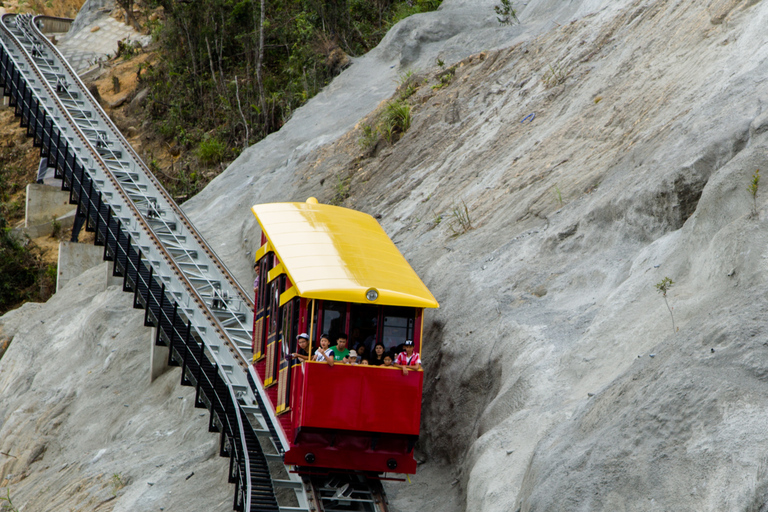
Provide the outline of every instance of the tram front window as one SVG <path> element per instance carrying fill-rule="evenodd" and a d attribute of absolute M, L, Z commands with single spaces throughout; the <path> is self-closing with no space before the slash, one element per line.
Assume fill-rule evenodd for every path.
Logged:
<path fill-rule="evenodd" d="M 415 314 L 414 310 L 410 308 L 392 307 L 385 307 L 383 317 L 382 341 L 386 351 L 394 350 L 408 339 L 413 339 L 415 320 Z"/>
<path fill-rule="evenodd" d="M 356 348 L 361 344 L 366 345 L 366 357 L 373 349 L 374 345 L 377 340 L 377 333 L 379 310 L 379 306 L 351 303 L 350 320 L 350 348 Z"/>

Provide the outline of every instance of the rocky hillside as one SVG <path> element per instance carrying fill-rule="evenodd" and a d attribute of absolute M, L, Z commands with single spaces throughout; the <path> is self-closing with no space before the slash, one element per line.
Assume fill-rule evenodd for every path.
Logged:
<path fill-rule="evenodd" d="M 429 315 L 424 359 L 427 373 L 420 452 L 425 461 L 413 483 L 389 486 L 393 509 L 434 511 L 623 510 L 764 510 L 767 502 L 768 353 L 764 318 L 767 245 L 764 191 L 749 192 L 756 170 L 767 169 L 768 3 L 752 0 L 531 0 L 517 11 L 521 24 L 499 25 L 492 1 L 446 0 L 440 10 L 401 21 L 375 50 L 357 61 L 279 131 L 248 150 L 184 208 L 211 243 L 245 283 L 258 234 L 248 206 L 258 202 L 302 200 L 311 195 L 374 213 L 438 298 L 442 307 Z M 174 387 L 176 372 L 146 386 L 149 341 L 116 289 L 103 290 L 103 274 L 92 270 L 44 305 L 29 305 L 0 319 L 4 338 L 14 338 L 0 366 L 0 453 L 0 481 L 27 510 L 50 510 L 50 497 L 66 488 L 72 504 L 96 500 L 106 510 L 183 510 L 173 497 L 192 492 L 222 503 L 205 510 L 228 510 L 224 460 L 207 459 L 213 438 L 196 426 L 198 412 L 184 409 L 185 391 Z M 375 133 L 391 101 L 410 105 L 410 127 L 387 141 Z M 154 466 L 157 454 L 174 454 L 176 466 Z M 219 464 L 218 477 L 182 479 Z M 674 283 L 664 296 L 655 288 L 668 276 Z M 163 433 L 181 429 L 189 439 L 183 443 Z M 98 410 L 98 420 L 84 422 L 82 414 Z M 109 485 L 115 473 L 124 485 Z"/>

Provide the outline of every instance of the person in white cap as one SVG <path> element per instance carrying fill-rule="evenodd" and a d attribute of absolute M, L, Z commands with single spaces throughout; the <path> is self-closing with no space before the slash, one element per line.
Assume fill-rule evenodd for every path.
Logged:
<path fill-rule="evenodd" d="M 415 352 L 414 347 L 414 342 L 411 340 L 406 340 L 404 344 L 405 351 L 398 354 L 395 360 L 395 366 L 403 369 L 403 375 L 407 375 L 409 370 L 421 370 L 421 361 L 419 353 Z"/>
<path fill-rule="evenodd" d="M 309 360 L 309 355 L 307 350 L 309 341 L 309 337 L 306 333 L 302 333 L 297 336 L 297 341 L 298 347 L 296 352 L 292 353 L 291 356 L 298 359 L 302 362 Z"/>

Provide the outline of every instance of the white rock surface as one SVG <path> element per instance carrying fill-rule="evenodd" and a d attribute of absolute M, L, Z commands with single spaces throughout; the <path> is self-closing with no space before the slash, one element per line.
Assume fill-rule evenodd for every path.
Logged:
<path fill-rule="evenodd" d="M 427 374 L 420 456 L 428 458 L 413 482 L 388 485 L 393 510 L 453 511 L 604 510 L 764 510 L 768 497 L 766 414 L 768 363 L 765 341 L 766 221 L 761 192 L 754 217 L 747 187 L 754 170 L 767 168 L 768 3 L 751 0 L 531 0 L 520 11 L 522 26 L 499 27 L 492 10 L 494 2 L 446 1 L 439 11 L 410 19 L 395 27 L 378 48 L 356 62 L 278 132 L 248 150 L 184 208 L 242 282 L 247 282 L 257 233 L 248 206 L 260 202 L 333 197 L 337 177 L 350 178 L 349 205 L 381 216 L 381 223 L 441 302 L 441 310 L 430 313 L 424 357 Z M 215 437 L 196 425 L 198 410 L 180 411 L 174 373 L 168 374 L 168 392 L 146 384 L 148 342 L 128 296 L 98 290 L 97 275 L 83 276 L 83 291 L 72 288 L 43 305 L 29 305 L 0 319 L 4 334 L 16 336 L 0 366 L 0 452 L 15 448 L 21 459 L 0 460 L 0 478 L 26 471 L 27 478 L 10 482 L 23 503 L 52 481 L 62 489 L 74 480 L 90 478 L 75 499 L 106 499 L 117 453 L 131 470 L 129 486 L 119 491 L 114 510 L 142 510 L 137 504 L 156 496 L 146 488 L 155 453 L 185 461 L 185 470 L 165 472 L 174 497 L 183 494 L 185 471 L 211 475 L 196 482 L 195 495 L 226 503 L 232 491 L 224 482 L 226 460 L 214 458 Z M 450 84 L 438 90 L 425 86 L 414 96 L 413 125 L 399 143 L 361 160 L 354 126 L 394 91 L 398 74 L 411 67 L 434 79 L 438 55 L 450 65 L 478 52 L 506 47 L 461 61 Z M 127 427 L 131 409 L 97 395 L 114 390 L 91 384 L 86 371 L 111 373 L 118 362 L 96 344 L 106 343 L 121 325 L 120 375 L 142 407 L 133 420 L 153 427 Z M 48 418 L 67 394 L 75 394 L 68 407 L 103 417 L 87 431 L 77 414 L 62 415 L 59 427 L 36 418 L 52 447 L 33 463 L 38 437 L 18 434 L 33 429 L 33 411 Z M 452 237 L 453 212 L 464 201 L 475 229 Z M 677 282 L 668 295 L 678 332 L 654 285 L 667 275 Z M 190 440 L 151 439 L 150 432 L 182 428 Z M 70 358 L 49 372 L 40 372 L 50 352 Z M 53 472 L 68 462 L 79 468 L 73 477 Z"/>

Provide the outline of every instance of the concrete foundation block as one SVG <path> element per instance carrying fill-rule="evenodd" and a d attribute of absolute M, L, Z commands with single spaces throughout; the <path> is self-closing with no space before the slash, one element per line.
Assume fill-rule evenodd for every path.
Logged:
<path fill-rule="evenodd" d="M 69 191 L 62 191 L 56 187 L 40 184 L 28 184 L 26 191 L 26 206 L 25 227 L 28 228 L 44 224 L 50 224 L 53 218 L 57 219 L 75 210 L 76 206 L 69 204 Z"/>
<path fill-rule="evenodd" d="M 93 245 L 68 242 L 59 242 L 59 249 L 56 292 L 58 292 L 64 285 L 84 272 L 101 264 L 107 265 L 103 262 L 103 247 Z"/>
<path fill-rule="evenodd" d="M 153 327 L 150 332 L 150 383 L 152 382 L 170 368 L 168 364 L 169 354 L 169 347 L 156 345 L 155 341 L 157 334 L 157 329 Z"/>
<path fill-rule="evenodd" d="M 114 261 L 110 261 L 105 263 L 106 275 L 106 287 L 115 286 L 122 286 L 123 282 L 123 277 L 115 276 L 113 275 L 114 265 Z"/>

